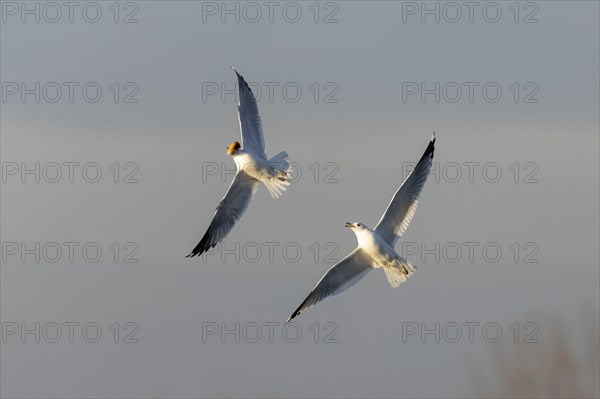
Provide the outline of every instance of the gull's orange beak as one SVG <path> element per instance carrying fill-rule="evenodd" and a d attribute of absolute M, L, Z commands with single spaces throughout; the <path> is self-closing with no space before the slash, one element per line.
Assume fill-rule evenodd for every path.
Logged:
<path fill-rule="evenodd" d="M 230 144 L 230 145 L 227 149 L 227 153 L 228 155 L 232 155 L 241 147 L 239 142 L 235 141 Z"/>

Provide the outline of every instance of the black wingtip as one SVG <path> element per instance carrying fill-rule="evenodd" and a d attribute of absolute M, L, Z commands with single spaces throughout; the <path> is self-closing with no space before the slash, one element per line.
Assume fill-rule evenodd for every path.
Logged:
<path fill-rule="evenodd" d="M 309 293 L 309 295 L 292 314 L 286 321 L 285 323 L 287 323 L 289 322 L 309 308 L 311 306 L 306 306 L 308 307 L 304 308 L 310 295 Z"/>
<path fill-rule="evenodd" d="M 238 85 L 240 89 L 240 93 L 241 91 L 241 89 L 244 88 L 250 92 L 251 94 L 252 92 L 252 91 L 244 77 L 232 66 L 231 65 L 232 70 L 236 73 L 238 81 Z"/>
<path fill-rule="evenodd" d="M 417 165 L 423 161 L 428 158 L 433 159 L 434 154 L 436 137 L 435 136 L 435 132 L 434 132 L 430 141 L 424 153 L 420 159 Z"/>
<path fill-rule="evenodd" d="M 291 321 L 297 316 L 301 313 L 297 309 L 285 322 L 285 324 L 289 323 Z"/>
<path fill-rule="evenodd" d="M 217 244 L 215 243 L 210 244 L 211 228 L 209 227 L 205 234 L 200 241 L 188 255 L 186 255 L 186 258 L 197 256 L 201 255 L 209 249 L 213 248 Z"/>
<path fill-rule="evenodd" d="M 435 132 L 434 132 L 430 141 L 421 159 L 424 159 L 428 157 L 433 158 L 434 154 L 436 137 L 435 136 Z"/>

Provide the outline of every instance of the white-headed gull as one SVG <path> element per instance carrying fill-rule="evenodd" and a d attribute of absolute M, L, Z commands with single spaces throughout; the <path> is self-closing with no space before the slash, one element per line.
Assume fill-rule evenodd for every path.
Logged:
<path fill-rule="evenodd" d="M 419 196 L 431 169 L 434 152 L 435 134 L 434 134 L 425 152 L 414 169 L 395 194 L 376 227 L 372 230 L 362 223 L 345 223 L 356 234 L 358 247 L 338 263 L 329 269 L 302 303 L 291 315 L 286 323 L 326 297 L 337 294 L 355 284 L 371 270 L 378 268 L 383 269 L 390 284 L 393 288 L 397 287 L 415 272 L 416 267 L 396 253 L 394 248 L 397 241 L 403 234 L 408 227 L 416 211 Z"/>

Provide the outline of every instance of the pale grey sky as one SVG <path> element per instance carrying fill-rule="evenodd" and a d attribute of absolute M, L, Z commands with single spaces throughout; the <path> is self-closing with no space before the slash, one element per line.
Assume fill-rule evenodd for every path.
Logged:
<path fill-rule="evenodd" d="M 513 2 L 480 2 L 470 23 L 466 6 L 456 24 L 450 3 L 439 2 L 440 23 L 429 13 L 421 23 L 421 2 L 275 2 L 272 23 L 264 3 L 226 3 L 241 14 L 226 14 L 222 23 L 222 2 L 162 1 L 119 2 L 116 24 L 114 2 L 97 2 L 102 14 L 95 24 L 95 7 L 79 2 L 70 24 L 67 7 L 55 24 L 55 9 L 38 2 L 40 23 L 30 13 L 22 23 L 22 2 L 3 2 L 0 35 L 2 214 L 1 320 L 4 334 L 1 359 L 2 397 L 215 397 L 246 396 L 305 397 L 450 397 L 475 395 L 466 365 L 472 359 L 485 359 L 492 348 L 513 343 L 513 324 L 518 323 L 522 342 L 527 321 L 538 325 L 537 345 L 548 345 L 549 314 L 570 322 L 574 336 L 582 331 L 576 315 L 585 303 L 599 309 L 599 27 L 597 2 L 519 2 L 518 17 Z M 439 167 L 427 182 L 415 218 L 397 249 L 410 251 L 418 272 L 397 289 L 390 289 L 382 273 L 374 272 L 353 288 L 314 307 L 296 319 L 303 335 L 297 344 L 286 341 L 278 324 L 273 342 L 268 342 L 268 322 L 284 322 L 331 264 L 357 245 L 344 221 L 360 221 L 373 227 L 403 179 L 406 165 L 419 159 L 433 130 L 438 137 L 434 161 Z M 269 155 L 285 149 L 303 174 L 281 199 L 273 200 L 261 187 L 247 212 L 219 250 L 204 260 L 183 258 L 202 236 L 232 176 L 220 177 L 222 166 L 234 167 L 224 148 L 239 136 L 234 96 L 221 94 L 236 87 L 231 65 L 263 90 L 259 103 Z M 460 326 L 464 336 L 456 343 L 406 333 L 406 327 Z M 84 341 L 79 330 L 70 344 L 64 322 L 98 323 L 103 333 L 97 344 Z M 263 335 L 256 344 L 233 336 L 202 335 L 220 323 L 252 335 L 257 322 Z M 503 332 L 499 343 L 486 342 L 480 328 L 487 323 L 497 323 Z M 126 322 L 135 322 L 137 343 L 123 343 Z M 23 168 L 34 169 L 39 162 L 40 183 L 30 174 L 21 182 Z M 62 339 L 51 344 L 53 323 L 62 325 Z M 480 323 L 473 342 L 467 340 L 468 322 Z M 20 329 L 34 327 L 40 322 L 40 342 Z M 439 82 L 439 103 L 431 93 L 422 100 L 420 89 L 434 89 Z M 22 244 L 38 252 L 22 260 Z M 335 326 L 337 343 L 323 342 Z M 103 92 L 97 103 L 89 102 L 98 86 Z M 75 242 L 73 263 L 69 262 L 68 242 Z M 87 183 L 98 169 L 103 173 L 98 183 Z M 98 246 L 103 251 L 98 262 L 89 261 Z M 68 182 L 69 162 L 73 162 L 73 183 Z M 63 176 L 52 184 L 56 169 L 57 163 Z M 258 5 L 262 18 L 250 23 Z M 203 175 L 208 169 L 216 166 L 218 175 Z M 496 7 L 502 11 L 499 22 L 493 21 Z M 35 93 L 21 98 L 23 86 Z M 63 254 L 52 264 L 57 246 Z M 57 85 L 63 94 L 54 104 Z M 114 322 L 120 333 L 114 344 Z M 492 103 L 497 87 L 503 94 Z M 122 23 L 128 15 L 138 23 Z M 138 263 L 124 263 L 126 255 Z"/>

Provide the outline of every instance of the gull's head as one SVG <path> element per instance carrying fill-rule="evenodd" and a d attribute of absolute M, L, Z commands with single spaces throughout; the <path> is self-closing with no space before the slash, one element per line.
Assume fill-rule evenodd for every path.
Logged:
<path fill-rule="evenodd" d="M 229 146 L 227 149 L 227 154 L 230 155 L 234 155 L 241 146 L 239 142 L 235 141 L 233 141 Z"/>
<path fill-rule="evenodd" d="M 345 225 L 347 227 L 354 231 L 355 233 L 364 230 L 368 228 L 363 224 L 359 222 L 352 223 L 350 222 L 346 222 Z"/>

